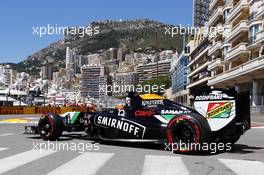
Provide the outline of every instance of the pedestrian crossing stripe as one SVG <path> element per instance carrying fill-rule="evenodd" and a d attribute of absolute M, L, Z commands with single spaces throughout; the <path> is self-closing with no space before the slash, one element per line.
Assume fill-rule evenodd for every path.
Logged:
<path fill-rule="evenodd" d="M 43 151 L 35 151 L 31 150 L 29 151 L 23 152 L 12 156 L 0 159 L 0 174 L 6 172 L 24 165 L 30 162 L 37 160 L 41 158 L 49 155 L 55 152 L 56 151 L 41 150 Z"/>
<path fill-rule="evenodd" d="M 1 148 L 0 146 L 0 151 L 3 151 L 9 149 L 7 148 Z"/>
<path fill-rule="evenodd" d="M 90 175 L 94 175 L 100 168 L 104 166 L 104 164 L 115 154 L 111 153 L 90 153 L 86 152 L 88 153 L 84 153 L 70 161 L 64 164 L 48 174 L 49 175 L 62 175 L 66 174 L 77 175 L 83 175 L 81 174 Z"/>
<path fill-rule="evenodd" d="M 147 155 L 145 158 L 145 160 L 142 175 L 159 175 L 164 174 L 169 175 L 173 175 L 177 174 L 178 175 L 189 175 L 189 173 L 182 160 L 180 157 L 164 156 L 159 156 Z"/>
<path fill-rule="evenodd" d="M 60 174 L 83 175 L 81 174 L 90 175 L 94 175 L 99 172 L 101 168 L 103 168 L 108 161 L 110 161 L 115 154 L 113 153 L 90 152 L 86 152 L 79 155 L 49 172 L 48 175 Z M 188 175 L 193 173 L 189 171 L 182 158 L 174 155 L 173 156 L 163 155 L 145 155 L 144 162 L 142 166 L 142 175 L 158 175 L 162 174 L 171 175 L 177 174 L 182 175 Z M 26 165 L 31 162 L 37 161 L 42 158 L 50 155 L 56 153 L 55 151 L 45 150 L 37 151 L 32 150 L 24 152 L 4 158 L 0 158 L 0 174 L 13 170 Z M 260 161 L 241 160 L 229 159 L 216 159 L 225 166 L 236 174 L 241 175 L 246 175 L 251 174 L 258 175 L 262 175 L 264 171 L 264 163 Z M 0 148 L 0 152 L 9 149 L 7 148 Z"/>
<path fill-rule="evenodd" d="M 4 134 L 0 134 L 0 137 L 9 136 L 14 135 L 14 133 L 8 133 Z"/>
<path fill-rule="evenodd" d="M 264 171 L 264 163 L 263 163 L 259 161 L 252 161 L 244 160 L 226 159 L 217 159 L 221 162 L 226 166 L 236 173 L 236 174 L 243 175 L 252 175 L 250 174 L 259 175 L 263 175 Z"/>

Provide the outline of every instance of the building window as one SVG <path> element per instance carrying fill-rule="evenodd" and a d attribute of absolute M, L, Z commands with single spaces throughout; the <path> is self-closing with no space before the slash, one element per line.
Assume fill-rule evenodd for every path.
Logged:
<path fill-rule="evenodd" d="M 224 48 L 223 46 L 223 50 L 222 54 L 223 58 L 225 58 L 227 53 L 228 53 L 229 49 L 229 46 L 225 46 Z"/>
<path fill-rule="evenodd" d="M 190 52 L 190 47 L 188 46 L 186 47 L 185 48 L 185 54 L 189 54 Z"/>
<path fill-rule="evenodd" d="M 259 31 L 260 24 L 259 26 L 259 24 L 257 25 L 251 26 L 249 29 L 249 40 L 248 44 L 250 45 L 254 43 L 256 39 L 256 35 Z"/>
<path fill-rule="evenodd" d="M 223 13 L 224 22 L 225 22 L 229 14 L 230 10 L 231 9 L 226 9 Z"/>

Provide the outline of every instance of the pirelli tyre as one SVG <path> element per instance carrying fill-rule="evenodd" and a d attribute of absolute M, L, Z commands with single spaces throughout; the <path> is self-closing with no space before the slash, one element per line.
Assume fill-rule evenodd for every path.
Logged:
<path fill-rule="evenodd" d="M 61 135 L 63 131 L 63 122 L 62 118 L 58 115 L 54 113 L 49 113 L 42 116 L 39 121 L 38 126 L 39 133 L 43 140 L 57 140 Z"/>
<path fill-rule="evenodd" d="M 207 121 L 204 117 L 199 115 L 193 114 L 194 115 L 189 115 L 179 116 L 174 118 L 168 123 L 167 128 L 167 136 L 170 146 L 175 152 L 182 153 L 189 153 L 198 151 L 202 151 L 202 148 L 210 143 L 211 137 L 211 130 L 209 125 Z"/>

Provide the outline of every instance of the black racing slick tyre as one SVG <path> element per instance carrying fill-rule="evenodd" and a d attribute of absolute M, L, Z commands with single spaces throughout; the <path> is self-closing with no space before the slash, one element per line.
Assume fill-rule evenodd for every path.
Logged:
<path fill-rule="evenodd" d="M 54 113 L 49 113 L 42 116 L 39 121 L 38 126 L 39 133 L 43 140 L 49 140 L 53 141 L 58 139 L 61 135 L 63 131 L 63 122 L 62 118 L 58 115 Z"/>
<path fill-rule="evenodd" d="M 180 153 L 187 153 L 199 151 L 202 151 L 202 148 L 210 143 L 211 137 L 211 130 L 209 125 L 206 119 L 202 116 L 196 114 L 193 114 L 189 115 L 179 116 L 174 118 L 168 123 L 167 128 L 167 138 L 170 145 L 173 150 L 174 151 Z"/>

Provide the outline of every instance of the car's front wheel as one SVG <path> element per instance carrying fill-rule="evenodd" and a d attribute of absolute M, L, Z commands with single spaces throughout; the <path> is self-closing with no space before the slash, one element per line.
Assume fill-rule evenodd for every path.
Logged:
<path fill-rule="evenodd" d="M 62 118 L 58 115 L 54 113 L 49 113 L 42 116 L 39 121 L 38 126 L 39 133 L 43 140 L 57 140 L 61 135 L 63 131 L 63 123 Z"/>

